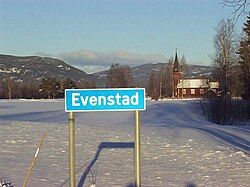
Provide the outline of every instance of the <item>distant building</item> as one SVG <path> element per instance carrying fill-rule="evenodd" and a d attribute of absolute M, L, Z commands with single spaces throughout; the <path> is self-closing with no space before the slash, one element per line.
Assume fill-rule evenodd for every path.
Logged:
<path fill-rule="evenodd" d="M 210 80 L 208 79 L 181 79 L 179 83 L 177 84 L 178 94 L 179 92 L 178 98 L 197 98 L 205 96 L 203 95 L 206 94 L 211 96 L 215 96 L 218 95 L 218 86 L 219 88 L 218 82 L 210 82 Z"/>
<path fill-rule="evenodd" d="M 173 85 L 172 93 L 172 97 L 175 98 L 179 98 L 179 91 L 181 91 L 177 88 L 178 82 L 179 84 L 182 77 L 182 74 L 179 68 L 179 63 L 177 53 L 176 51 L 173 67 L 172 74 L 172 87 Z"/>
<path fill-rule="evenodd" d="M 219 86 L 218 82 L 212 82 L 208 79 L 200 78 L 202 79 L 193 79 L 183 78 L 183 75 L 180 69 L 177 52 L 176 52 L 173 66 L 172 75 L 173 80 L 172 83 L 173 83 L 172 98 L 198 98 L 202 97 L 206 95 L 210 97 L 214 97 L 218 95 L 218 90 Z"/>

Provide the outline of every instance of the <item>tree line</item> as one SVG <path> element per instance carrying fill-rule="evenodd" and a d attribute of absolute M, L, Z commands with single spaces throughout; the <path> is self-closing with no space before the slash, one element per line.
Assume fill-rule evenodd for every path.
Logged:
<path fill-rule="evenodd" d="M 83 89 L 96 88 L 94 81 L 86 80 L 81 82 L 77 82 L 69 78 L 61 81 L 53 77 L 46 77 L 48 78 L 43 78 L 40 84 L 29 84 L 22 82 L 14 82 L 12 78 L 0 80 L 0 99 L 14 99 L 18 98 L 31 99 L 37 99 L 44 98 L 49 99 L 60 98 L 64 98 L 64 89 L 76 88 Z M 158 72 L 152 71 L 148 78 L 148 81 L 146 85 L 146 91 L 149 97 L 153 99 L 158 100 L 158 98 L 171 97 L 172 91 L 171 67 L 165 66 Z M 130 67 L 126 65 L 121 65 L 117 63 L 111 65 L 110 69 L 107 72 L 106 88 L 120 88 L 143 87 L 140 83 L 134 83 L 132 72 Z M 173 59 L 168 62 L 172 63 Z"/>
<path fill-rule="evenodd" d="M 204 100 L 202 105 L 205 116 L 211 121 L 222 125 L 229 124 L 243 124 L 250 119 L 250 50 L 250 16 L 248 16 L 243 28 L 243 35 L 240 40 L 237 40 L 234 24 L 234 20 L 230 19 L 224 19 L 220 21 L 216 29 L 216 34 L 214 38 L 214 54 L 212 59 L 213 65 L 215 70 L 214 75 L 219 82 L 220 88 L 220 97 L 216 98 L 211 98 L 207 100 Z M 241 96 L 242 99 L 234 99 L 233 97 L 237 95 Z M 238 69 L 234 68 L 238 66 Z"/>
<path fill-rule="evenodd" d="M 212 63 L 214 67 L 214 76 L 219 82 L 221 94 L 221 97 L 225 99 L 230 98 L 236 96 L 240 96 L 246 100 L 250 100 L 250 16 L 248 16 L 243 29 L 243 35 L 239 41 L 237 38 L 233 21 L 230 19 L 222 19 L 219 23 L 216 29 L 216 34 L 214 38 L 214 53 L 212 59 Z"/>
<path fill-rule="evenodd" d="M 63 98 L 64 96 L 64 91 L 65 89 L 76 88 L 86 89 L 87 88 L 95 88 L 96 86 L 94 82 L 89 80 L 85 80 L 79 83 L 69 78 L 68 78 L 64 80 L 59 80 L 53 77 L 46 77 L 48 78 L 43 78 L 40 84 L 36 85 L 34 84 L 30 84 L 22 82 L 14 82 L 12 78 L 8 78 L 6 79 L 0 80 L 0 99 L 14 99 L 18 98 L 29 99 L 37 99 L 46 98 L 46 99 Z"/>
<path fill-rule="evenodd" d="M 172 84 L 171 67 L 167 66 L 168 65 L 167 63 L 164 67 L 157 71 L 153 69 L 149 76 L 146 85 L 146 90 L 147 96 L 148 96 L 155 100 L 161 99 L 167 97 L 171 97 L 172 91 Z M 106 86 L 110 88 L 123 88 L 136 87 L 140 87 L 142 86 L 139 80 L 139 83 L 135 83 L 133 79 L 133 75 L 132 74 L 131 69 L 129 66 L 119 65 L 117 62 L 116 64 L 112 64 L 107 74 L 107 84 Z M 173 61 L 173 60 L 172 57 L 169 61 L 170 65 Z"/>

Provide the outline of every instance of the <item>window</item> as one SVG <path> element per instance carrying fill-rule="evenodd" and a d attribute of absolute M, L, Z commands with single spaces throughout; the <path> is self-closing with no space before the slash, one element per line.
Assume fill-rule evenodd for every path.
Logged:
<path fill-rule="evenodd" d="M 195 89 L 191 89 L 191 94 L 195 94 Z"/>
<path fill-rule="evenodd" d="M 183 89 L 182 92 L 184 94 L 186 94 L 186 89 Z"/>
<path fill-rule="evenodd" d="M 200 93 L 201 95 L 204 94 L 204 89 L 200 89 Z"/>

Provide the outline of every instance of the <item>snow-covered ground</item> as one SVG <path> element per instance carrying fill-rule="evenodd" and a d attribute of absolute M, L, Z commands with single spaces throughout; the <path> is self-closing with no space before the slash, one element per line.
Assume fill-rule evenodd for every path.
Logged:
<path fill-rule="evenodd" d="M 142 186 L 150 186 L 154 187 L 161 186 L 187 186 L 193 184 L 197 186 L 249 186 L 250 182 L 250 126 L 219 126 L 206 121 L 202 115 L 199 102 L 194 100 L 166 100 L 155 102 L 147 101 L 147 110 L 142 113 Z M 0 100 L 0 107 L 0 179 L 8 179 L 17 186 L 21 186 L 43 132 L 46 132 L 46 139 L 41 151 L 29 182 L 29 186 L 39 187 L 68 186 L 68 136 L 67 115 L 64 111 L 64 100 Z M 116 186 L 127 186 L 133 183 L 134 179 L 133 147 L 134 131 L 133 123 L 134 117 L 133 112 L 89 112 L 76 114 L 76 158 L 77 180 L 78 186 L 89 186 L 89 167 L 97 172 L 97 186 L 105 187 Z"/>

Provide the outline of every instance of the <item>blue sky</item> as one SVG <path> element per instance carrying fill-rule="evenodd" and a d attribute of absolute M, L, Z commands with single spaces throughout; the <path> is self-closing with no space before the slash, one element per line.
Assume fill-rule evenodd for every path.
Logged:
<path fill-rule="evenodd" d="M 232 10 L 219 4 L 220 0 L 77 0 L 16 0 L 0 0 L 0 53 L 18 55 L 32 55 L 39 53 L 57 54 L 85 49 L 101 52 L 108 52 L 120 50 L 124 50 L 132 53 L 147 54 L 156 53 L 168 57 L 172 56 L 177 47 L 180 54 L 185 54 L 186 58 L 191 62 L 201 62 L 206 64 L 210 63 L 209 55 L 213 52 L 212 40 L 215 33 L 214 29 L 218 23 L 220 19 L 227 17 Z M 237 25 L 239 32 L 243 24 L 244 19 L 242 18 Z"/>

